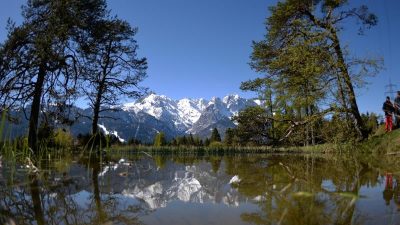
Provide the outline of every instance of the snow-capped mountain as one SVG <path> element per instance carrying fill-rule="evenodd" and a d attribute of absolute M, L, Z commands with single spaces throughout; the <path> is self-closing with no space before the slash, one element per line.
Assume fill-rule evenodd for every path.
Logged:
<path fill-rule="evenodd" d="M 249 106 L 253 106 L 257 105 L 256 101 L 242 98 L 237 95 L 229 95 L 222 98 L 214 97 L 210 100 L 202 99 L 194 99 L 186 98 L 178 100 L 174 100 L 164 95 L 151 94 L 134 102 L 113 107 L 113 111 L 104 111 L 98 125 L 100 130 L 105 133 L 114 135 L 120 140 L 126 141 L 132 138 L 146 142 L 152 142 L 155 135 L 159 132 L 165 132 L 167 139 L 192 133 L 203 138 L 210 136 L 212 128 L 217 128 L 223 137 L 226 129 L 235 125 L 231 120 L 232 116 L 238 114 L 238 112 Z M 91 109 L 83 109 L 74 107 L 69 114 L 70 119 L 79 118 L 70 129 L 74 135 L 90 133 L 91 122 L 90 117 L 92 113 Z M 27 126 L 27 121 L 21 118 L 21 124 L 17 125 L 10 125 L 10 136 L 15 137 L 26 134 Z M 22 115 L 17 117 L 24 118 L 23 113 L 18 113 Z"/>
<path fill-rule="evenodd" d="M 172 122 L 176 129 L 180 131 L 185 131 L 195 123 L 200 117 L 202 112 L 207 106 L 207 101 L 203 99 L 194 99 L 194 100 L 185 98 L 177 101 L 171 99 L 163 95 L 150 94 L 146 97 L 136 102 L 124 104 L 121 108 L 125 111 L 132 112 L 136 114 L 140 113 L 144 113 L 154 117 L 155 118 L 160 121 L 168 123 Z"/>
<path fill-rule="evenodd" d="M 173 133 L 177 136 L 191 133 L 203 137 L 207 137 L 215 126 L 223 136 L 225 129 L 236 126 L 231 120 L 232 116 L 238 114 L 238 112 L 249 106 L 253 106 L 257 105 L 255 101 L 242 98 L 237 95 L 229 95 L 222 98 L 214 97 L 210 100 L 200 99 L 192 99 L 186 98 L 178 100 L 173 100 L 163 95 L 150 94 L 146 97 L 134 103 L 126 103 L 121 107 L 124 112 L 129 112 L 133 115 L 142 114 L 152 117 L 160 122 L 161 127 L 154 127 L 154 130 L 158 132 L 163 131 L 169 136 L 165 129 L 166 128 L 177 131 Z M 173 137 L 174 135 L 169 135 Z"/>

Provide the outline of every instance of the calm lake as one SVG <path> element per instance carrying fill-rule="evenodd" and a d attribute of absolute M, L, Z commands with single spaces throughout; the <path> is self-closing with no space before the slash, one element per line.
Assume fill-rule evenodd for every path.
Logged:
<path fill-rule="evenodd" d="M 400 224 L 400 157 L 363 155 L 354 156 L 320 155 L 282 155 L 242 154 L 223 156 L 195 155 L 154 155 L 137 153 L 115 156 L 102 159 L 67 157 L 59 161 L 43 162 L 38 173 L 28 173 L 26 166 L 4 159 L 0 159 L 0 222 L 11 218 L 18 224 L 177 224 L 302 224 L 308 225 L 319 224 Z"/>

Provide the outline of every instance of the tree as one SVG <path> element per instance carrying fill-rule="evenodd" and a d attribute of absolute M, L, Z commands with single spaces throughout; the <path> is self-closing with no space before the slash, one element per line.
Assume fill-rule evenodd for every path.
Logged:
<path fill-rule="evenodd" d="M 137 32 L 137 28 L 132 28 L 128 22 L 115 18 L 106 18 L 93 24 L 92 29 L 82 36 L 83 47 L 81 53 L 85 60 L 85 76 L 82 77 L 83 81 L 83 91 L 90 102 L 90 106 L 93 110 L 92 125 L 92 136 L 98 132 L 98 121 L 101 116 L 101 112 L 114 109 L 110 106 L 115 106 L 122 96 L 133 98 L 139 98 L 146 90 L 138 85 L 146 76 L 147 63 L 146 58 L 139 58 L 137 55 L 138 46 L 134 38 Z"/>
<path fill-rule="evenodd" d="M 231 128 L 227 128 L 229 129 L 226 129 L 225 134 L 224 142 L 226 146 L 232 146 L 234 144 L 235 130 Z"/>
<path fill-rule="evenodd" d="M 177 144 L 178 146 L 183 145 L 187 145 L 187 141 L 188 143 L 186 136 L 181 136 L 183 137 L 178 137 L 177 140 Z"/>
<path fill-rule="evenodd" d="M 210 144 L 210 139 L 208 138 L 206 138 L 204 142 L 204 146 L 209 146 Z"/>
<path fill-rule="evenodd" d="M 35 153 L 38 149 L 37 142 L 38 125 L 42 102 L 46 98 L 65 99 L 76 93 L 75 86 L 79 72 L 76 58 L 75 58 L 78 46 L 77 41 L 77 35 L 90 27 L 91 23 L 104 16 L 106 12 L 106 5 L 104 0 L 83 1 L 69 0 L 56 0 L 52 1 L 38 0 L 28 0 L 26 4 L 22 9 L 23 23 L 17 26 L 10 21 L 8 25 L 8 35 L 7 39 L 0 49 L 0 92 L 1 110 L 30 107 L 28 140 L 29 146 Z"/>
<path fill-rule="evenodd" d="M 186 143 L 190 146 L 191 146 L 195 145 L 195 141 L 193 136 L 192 133 L 190 133 L 188 138 L 187 141 L 189 143 Z"/>
<path fill-rule="evenodd" d="M 155 137 L 154 142 L 154 146 L 157 147 L 165 146 L 166 144 L 165 134 L 163 132 L 159 132 Z"/>
<path fill-rule="evenodd" d="M 221 142 L 221 137 L 219 133 L 217 128 L 214 128 L 212 131 L 211 138 L 210 136 L 210 140 L 211 144 L 213 142 Z"/>
<path fill-rule="evenodd" d="M 278 2 L 276 6 L 270 8 L 271 14 L 266 23 L 268 32 L 265 40 L 253 43 L 253 52 L 250 65 L 258 72 L 267 73 L 266 80 L 276 92 L 275 103 L 285 110 L 284 115 L 297 115 L 295 119 L 305 121 L 311 117 L 310 122 L 315 120 L 314 114 L 321 110 L 321 116 L 327 113 L 344 113 L 352 121 L 353 127 L 360 139 L 367 138 L 367 133 L 364 128 L 364 123 L 359 112 L 354 89 L 355 85 L 363 83 L 363 76 L 376 74 L 380 67 L 379 61 L 368 59 L 358 59 L 350 61 L 342 48 L 338 33 L 342 28 L 342 22 L 350 18 L 358 20 L 362 25 L 360 31 L 377 24 L 377 17 L 368 11 L 366 6 L 350 9 L 346 6 L 347 0 L 332 1 L 328 0 L 307 1 L 299 0 L 288 0 Z M 324 103 L 330 107 L 323 109 L 314 106 L 321 106 L 321 100 L 329 101 L 333 97 L 334 101 Z M 306 120 L 298 115 L 302 110 L 302 114 L 307 116 Z M 288 105 L 286 104 L 300 102 L 300 105 Z M 360 68 L 360 73 L 350 73 Z M 301 96 L 304 101 L 298 101 Z"/>
<path fill-rule="evenodd" d="M 265 109 L 259 106 L 249 107 L 242 111 L 236 116 L 232 118 L 239 124 L 235 129 L 235 133 L 238 138 L 242 144 L 253 142 L 259 144 L 265 144 L 270 138 L 271 124 L 268 116 Z M 234 142 L 234 136 L 231 141 Z"/>

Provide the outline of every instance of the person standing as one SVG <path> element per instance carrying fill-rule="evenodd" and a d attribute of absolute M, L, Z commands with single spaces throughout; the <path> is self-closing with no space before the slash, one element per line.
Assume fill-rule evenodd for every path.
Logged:
<path fill-rule="evenodd" d="M 400 127 L 400 91 L 397 91 L 397 95 L 394 100 L 394 104 L 395 112 L 394 111 L 395 119 L 395 127 L 398 128 Z"/>
<path fill-rule="evenodd" d="M 393 122 L 392 120 L 393 114 L 395 110 L 395 109 L 391 101 L 389 96 L 387 96 L 382 108 L 385 114 L 385 123 L 386 121 L 385 128 L 386 132 L 388 132 L 392 131 L 393 126 Z"/>

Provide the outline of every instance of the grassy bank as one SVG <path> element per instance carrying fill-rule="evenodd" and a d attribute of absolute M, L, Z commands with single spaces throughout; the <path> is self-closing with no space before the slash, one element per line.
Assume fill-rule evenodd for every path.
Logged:
<path fill-rule="evenodd" d="M 356 152 L 367 153 L 390 154 L 400 154 L 400 129 L 395 130 L 391 132 L 386 133 L 381 126 L 378 131 L 367 139 L 361 142 L 347 143 L 336 143 L 324 144 L 312 146 L 299 147 L 295 148 L 297 151 L 306 152 L 336 153 L 344 153 L 358 151 Z"/>
<path fill-rule="evenodd" d="M 213 155 L 247 153 L 251 154 L 264 153 L 350 153 L 354 152 L 395 155 L 400 154 L 400 128 L 389 133 L 385 133 L 381 128 L 377 133 L 366 140 L 362 142 L 346 143 L 334 143 L 311 146 L 293 147 L 252 146 L 226 146 L 222 144 L 215 146 L 200 147 L 192 146 L 163 146 L 159 147 L 144 145 L 115 145 L 104 148 L 102 151 L 108 155 L 117 154 L 150 154 L 148 155 L 170 153 L 178 155 Z M 48 158 L 53 157 L 59 158 L 63 153 L 72 151 L 76 154 L 88 153 L 93 154 L 98 151 L 87 146 L 74 146 L 67 148 L 42 148 L 46 151 L 41 151 L 40 155 L 44 155 Z M 5 143 L 0 146 L 1 152 L 0 154 L 11 157 L 22 158 L 30 157 L 33 152 L 27 151 L 28 147 L 20 148 L 20 145 L 16 145 L 17 141 Z"/>
<path fill-rule="evenodd" d="M 391 132 L 386 133 L 380 128 L 375 135 L 366 140 L 361 142 L 345 143 L 331 143 L 312 146 L 290 147 L 255 146 L 227 146 L 221 145 L 217 147 L 213 146 L 206 147 L 184 146 L 164 146 L 158 147 L 141 145 L 133 146 L 129 145 L 111 146 L 108 150 L 109 153 L 118 152 L 139 152 L 152 154 L 163 153 L 188 154 L 199 152 L 199 153 L 214 154 L 258 153 L 350 153 L 356 151 L 362 153 L 394 154 L 400 154 L 400 128 Z"/>

